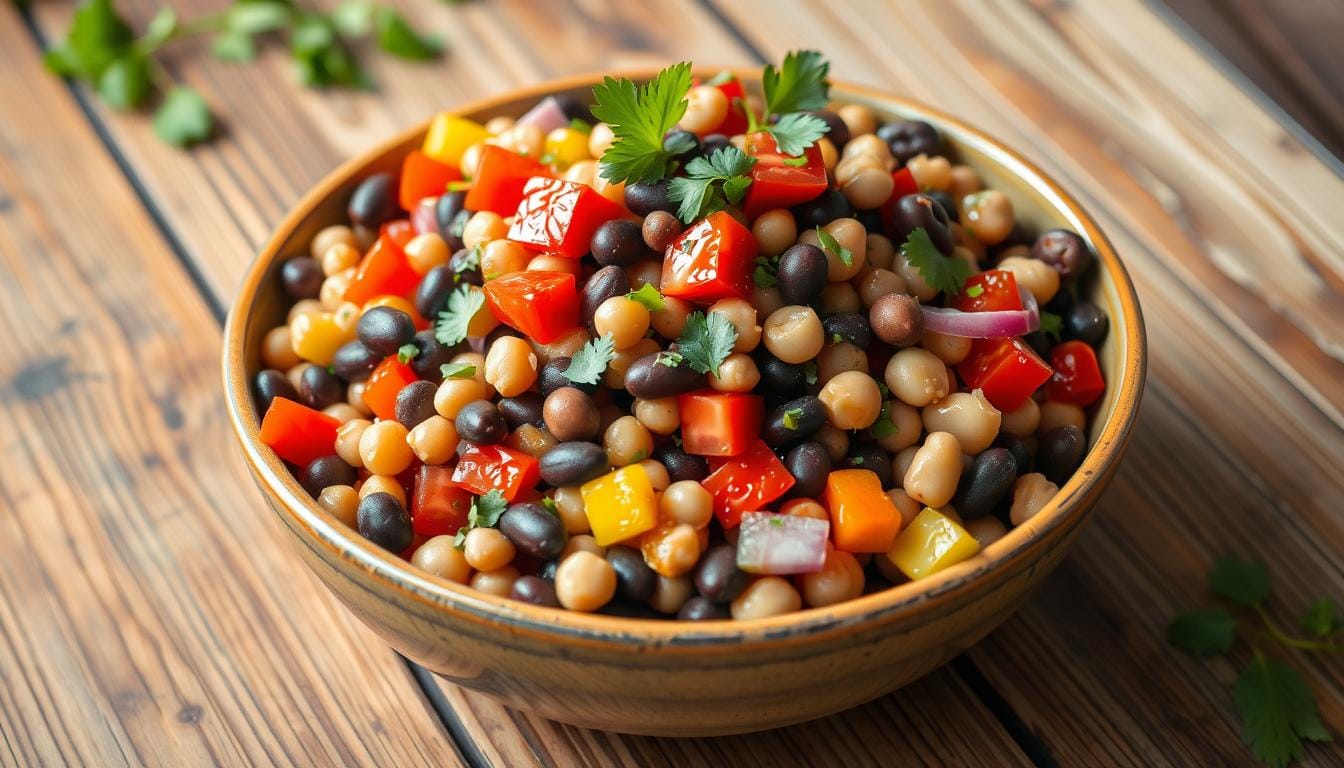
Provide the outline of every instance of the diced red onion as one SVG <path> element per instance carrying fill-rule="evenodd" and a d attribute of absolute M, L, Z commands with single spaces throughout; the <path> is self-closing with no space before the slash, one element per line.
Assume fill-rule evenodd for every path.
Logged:
<path fill-rule="evenodd" d="M 922 306 L 925 329 L 953 336 L 976 338 L 998 338 L 1019 336 L 1038 330 L 1040 323 L 1038 305 L 1033 295 L 1024 288 L 1018 287 L 1022 297 L 1023 309 L 979 312 L 965 312 L 951 308 Z"/>
<path fill-rule="evenodd" d="M 548 96 L 536 105 L 516 121 L 515 126 L 532 125 L 539 127 L 544 135 L 555 129 L 569 124 L 569 120 L 559 102 L 555 97 Z"/>
<path fill-rule="evenodd" d="M 418 235 L 433 232 L 438 233 L 436 212 L 437 198 L 427 197 L 420 200 L 410 217 L 411 224 L 414 232 Z"/>
<path fill-rule="evenodd" d="M 761 512 L 748 512 L 742 516 L 737 545 L 737 564 L 739 568 L 750 573 L 774 575 L 786 575 L 818 572 L 824 567 L 830 522 L 809 517 Z"/>

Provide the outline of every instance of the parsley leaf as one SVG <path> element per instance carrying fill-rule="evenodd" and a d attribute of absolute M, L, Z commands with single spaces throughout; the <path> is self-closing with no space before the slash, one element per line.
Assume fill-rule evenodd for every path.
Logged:
<path fill-rule="evenodd" d="M 687 176 L 672 179 L 668 188 L 668 199 L 679 204 L 678 215 L 685 224 L 716 210 L 721 210 L 731 203 L 735 204 L 741 201 L 752 180 L 747 175 L 756 161 L 735 146 L 730 145 L 719 149 L 709 155 L 693 158 L 686 167 Z"/>
<path fill-rule="evenodd" d="M 442 376 L 446 379 L 462 379 L 473 378 L 476 374 L 476 366 L 470 364 L 460 363 L 449 363 L 441 365 L 441 370 Z"/>
<path fill-rule="evenodd" d="M 960 292 L 965 281 L 971 274 L 971 266 L 961 259 L 945 256 L 935 247 L 924 228 L 915 228 L 900 247 L 901 255 L 917 270 L 927 283 L 944 293 L 955 294 Z"/>
<path fill-rule="evenodd" d="M 1210 589 L 1217 595 L 1245 607 L 1254 607 L 1262 603 L 1270 592 L 1270 582 L 1268 572 L 1263 564 L 1240 560 L 1235 557 L 1225 556 L 1217 559 L 1208 576 Z"/>
<path fill-rule="evenodd" d="M 759 256 L 754 260 L 755 268 L 753 272 L 753 279 L 756 285 L 761 288 L 766 289 L 774 287 L 778 284 L 777 273 L 777 264 L 770 259 L 764 256 Z"/>
<path fill-rule="evenodd" d="M 485 292 L 468 285 L 461 285 L 448 296 L 445 310 L 439 313 L 435 326 L 435 336 L 441 344 L 452 346 L 460 343 L 467 338 L 470 322 L 485 304 Z"/>
<path fill-rule="evenodd" d="M 663 146 L 664 134 L 675 126 L 685 113 L 687 106 L 686 95 L 691 86 L 690 62 L 683 62 L 662 70 L 651 82 L 637 88 L 629 79 L 604 78 L 604 82 L 593 87 L 594 102 L 590 113 L 611 126 L 615 140 L 599 160 L 600 175 L 611 182 L 652 183 L 666 177 L 671 169 L 671 155 Z"/>
<path fill-rule="evenodd" d="M 664 309 L 665 303 L 662 295 L 656 287 L 648 283 L 644 283 L 638 290 L 632 291 L 626 294 L 626 298 L 633 300 L 642 305 L 650 311 L 656 311 Z"/>
<path fill-rule="evenodd" d="M 853 253 L 848 249 L 844 247 L 829 233 L 817 225 L 816 232 L 822 249 L 837 257 L 845 266 L 851 266 L 853 263 Z"/>
<path fill-rule="evenodd" d="M 157 136 L 170 144 L 180 147 L 188 146 L 205 140 L 210 137 L 213 130 L 213 117 L 208 106 L 204 100 L 194 89 L 184 86 L 176 86 L 168 92 L 153 118 L 153 129 Z"/>
<path fill-rule="evenodd" d="M 691 369 L 699 373 L 710 373 L 717 378 L 720 364 L 731 354 L 738 335 L 735 326 L 720 313 L 705 313 L 697 311 L 688 316 L 682 333 L 677 342 L 679 353 Z"/>
<path fill-rule="evenodd" d="M 800 420 L 804 414 L 802 408 L 792 408 L 785 411 L 782 416 L 782 423 L 785 428 L 791 430 L 797 430 L 800 424 Z"/>
<path fill-rule="evenodd" d="M 1231 647 L 1235 638 L 1236 620 L 1227 610 L 1215 608 L 1190 612 L 1177 617 L 1167 626 L 1166 637 L 1170 644 L 1188 653 L 1198 656 L 1209 656 L 1226 653 Z"/>
<path fill-rule="evenodd" d="M 829 131 L 829 126 L 825 121 L 815 115 L 802 113 L 785 114 L 773 125 L 767 129 L 774 136 L 779 152 L 789 155 L 799 156 Z M 796 158 L 804 160 L 800 165 L 807 163 L 806 158 Z"/>
<path fill-rule="evenodd" d="M 97 85 L 99 94 L 111 107 L 124 110 L 136 107 L 143 103 L 151 91 L 151 79 L 148 58 L 134 53 L 114 61 L 106 67 L 98 78 Z"/>
<path fill-rule="evenodd" d="M 460 528 L 454 538 L 454 546 L 461 550 L 464 546 L 467 533 L 472 529 L 480 527 L 496 528 L 500 518 L 510 505 L 500 490 L 494 489 L 474 499 L 469 510 L 467 524 Z"/>
<path fill-rule="evenodd" d="M 569 367 L 562 374 L 570 381 L 577 384 L 597 384 L 611 361 L 615 356 L 614 337 L 609 333 L 589 341 L 572 357 Z"/>
<path fill-rule="evenodd" d="M 1236 704 L 1243 721 L 1243 739 L 1260 759 L 1273 766 L 1282 767 L 1303 756 L 1303 739 L 1320 742 L 1332 739 L 1320 720 L 1313 692 L 1297 670 L 1280 661 L 1258 654 L 1239 675 L 1234 690 Z"/>
<path fill-rule="evenodd" d="M 766 114 L 782 114 L 824 108 L 829 100 L 829 83 L 826 78 L 829 71 L 829 64 L 818 51 L 805 50 L 787 53 L 779 70 L 769 64 L 763 69 L 762 82 Z"/>
<path fill-rule="evenodd" d="M 1321 598 L 1312 603 L 1299 622 L 1299 626 L 1304 632 L 1319 638 L 1328 636 L 1344 627 L 1339 620 L 1337 607 L 1330 598 Z"/>
<path fill-rule="evenodd" d="M 419 348 L 414 344 L 407 343 L 399 348 L 397 354 L 397 358 L 402 364 L 406 364 L 417 357 L 420 352 Z"/>
<path fill-rule="evenodd" d="M 1040 331 L 1059 339 L 1062 332 L 1062 317 L 1056 313 L 1045 311 L 1041 311 L 1039 315 L 1040 323 Z M 972 289 L 981 287 L 975 286 Z"/>

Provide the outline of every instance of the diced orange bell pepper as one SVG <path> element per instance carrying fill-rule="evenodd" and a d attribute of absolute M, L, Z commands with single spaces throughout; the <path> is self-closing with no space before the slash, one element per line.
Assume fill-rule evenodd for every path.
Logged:
<path fill-rule="evenodd" d="M 462 176 L 455 166 L 433 159 L 420 150 L 411 150 L 403 161 L 399 184 L 399 203 L 404 210 L 413 211 L 421 199 L 428 197 L 436 197 L 444 193 L 449 182 L 460 180 Z"/>
<path fill-rule="evenodd" d="M 945 515 L 926 506 L 900 535 L 885 556 L 913 581 L 926 577 L 975 555 L 980 549 L 978 541 L 961 526 Z"/>
<path fill-rule="evenodd" d="M 868 469 L 847 469 L 830 472 L 826 481 L 825 502 L 830 514 L 833 543 L 837 549 L 854 553 L 882 553 L 890 550 L 900 530 L 902 516 L 884 492 L 877 474 Z"/>
<path fill-rule="evenodd" d="M 404 387 L 418 380 L 418 377 L 409 366 L 401 362 L 393 355 L 384 359 L 369 377 L 363 395 L 363 402 L 381 419 L 395 419 L 395 405 L 397 396 Z"/>
<path fill-rule="evenodd" d="M 638 464 L 631 464 L 583 484 L 580 488 L 585 513 L 597 545 L 607 546 L 639 535 L 653 529 L 657 522 L 657 507 L 652 484 L 644 468 Z"/>
<path fill-rule="evenodd" d="M 263 418 L 259 439 L 274 450 L 284 460 L 292 464 L 303 467 L 317 458 L 334 454 L 337 431 L 341 423 L 338 419 L 283 397 L 275 397 Z"/>
<path fill-rule="evenodd" d="M 345 291 L 344 299 L 361 306 L 374 297 L 385 294 L 407 296 L 415 289 L 421 277 L 411 266 L 402 248 L 390 236 L 381 236 L 361 261 L 355 277 Z"/>

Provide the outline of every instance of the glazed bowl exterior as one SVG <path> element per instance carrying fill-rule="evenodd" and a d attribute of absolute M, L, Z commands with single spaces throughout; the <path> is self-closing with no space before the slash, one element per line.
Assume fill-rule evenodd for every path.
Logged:
<path fill-rule="evenodd" d="M 573 613 L 493 597 L 424 573 L 370 543 L 317 507 L 275 454 L 258 441 L 259 419 L 249 390 L 264 333 L 283 320 L 288 306 L 277 284 L 283 259 L 307 252 L 310 239 L 323 225 L 344 222 L 346 203 L 355 185 L 372 172 L 397 170 L 404 152 L 421 144 L 425 123 L 337 169 L 295 207 L 251 266 L 230 313 L 225 335 L 224 373 L 230 418 L 253 475 L 308 566 L 350 610 L 404 656 L 457 684 L 495 697 L 508 705 L 574 725 L 638 734 L 704 736 L 763 730 L 824 716 L 881 696 L 930 672 L 970 647 L 1006 619 L 1063 558 L 1111 477 L 1130 437 L 1144 381 L 1145 337 L 1137 298 L 1125 269 L 1091 217 L 1062 189 L 1029 163 L 985 135 L 932 109 L 867 88 L 835 83 L 834 100 L 867 104 L 885 118 L 923 119 L 939 128 L 958 160 L 976 168 L 988 186 L 1011 196 L 1019 220 L 1034 231 L 1059 225 L 1079 231 L 1099 257 L 1083 291 L 1111 316 L 1111 331 L 1098 352 L 1109 385 L 1089 432 L 1089 451 L 1079 469 L 1045 510 L 972 558 L 919 582 L 905 584 L 830 607 L 762 620 L 689 623 Z M 481 121 L 498 114 L 519 115 L 545 94 L 584 94 L 601 75 L 568 78 L 466 105 L 458 113 Z M 653 70 L 617 73 L 636 80 L 651 78 Z M 748 86 L 757 82 L 755 73 L 740 72 Z"/>

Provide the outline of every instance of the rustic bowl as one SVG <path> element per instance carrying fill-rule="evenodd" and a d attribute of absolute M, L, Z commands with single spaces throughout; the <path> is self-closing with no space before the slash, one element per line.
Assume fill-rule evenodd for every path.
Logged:
<path fill-rule="evenodd" d="M 834 99 L 869 105 L 886 118 L 918 118 L 937 126 L 959 158 L 1012 198 L 1020 220 L 1033 230 L 1062 225 L 1080 232 L 1100 257 L 1085 290 L 1111 317 L 1111 332 L 1098 352 L 1110 386 L 1090 428 L 1090 449 L 1080 468 L 1042 512 L 976 556 L 941 573 L 841 604 L 763 620 L 693 623 L 571 613 L 493 597 L 421 572 L 362 538 L 316 506 L 276 455 L 258 441 L 259 419 L 249 389 L 263 335 L 287 313 L 276 272 L 285 257 L 307 252 L 309 239 L 324 225 L 344 221 L 345 204 L 356 182 L 375 171 L 397 170 L 404 152 L 419 145 L 427 126 L 423 123 L 340 167 L 301 200 L 251 266 L 230 313 L 225 335 L 224 372 L 230 418 L 255 478 L 310 568 L 348 608 L 403 655 L 457 684 L 495 697 L 508 705 L 581 726 L 650 735 L 703 736 L 763 730 L 824 716 L 881 696 L 926 674 L 970 647 L 1006 619 L 1063 558 L 1118 464 L 1131 433 L 1144 381 L 1145 337 L 1134 287 L 1108 241 L 1074 199 L 1030 163 L 988 136 L 942 113 L 868 88 L 836 83 Z M 518 115 L 547 93 L 584 95 L 600 75 L 567 78 L 465 105 L 459 113 L 480 120 L 499 114 Z M 635 80 L 650 78 L 652 70 L 623 73 Z M 741 72 L 743 82 L 756 83 L 756 73 Z"/>

